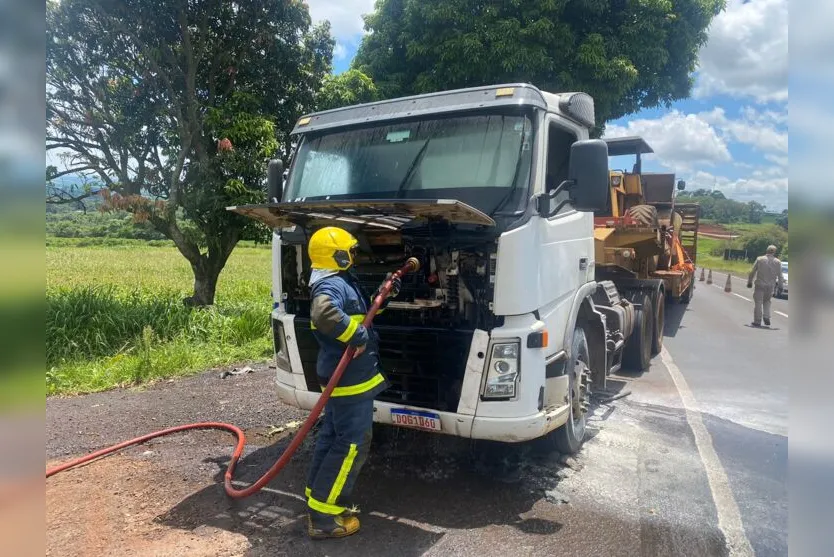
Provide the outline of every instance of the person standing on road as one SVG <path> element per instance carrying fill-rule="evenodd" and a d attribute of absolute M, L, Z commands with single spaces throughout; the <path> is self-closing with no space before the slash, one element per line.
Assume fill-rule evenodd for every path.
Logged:
<path fill-rule="evenodd" d="M 346 502 L 352 491 L 358 475 L 368 455 L 372 436 L 373 399 L 390 385 L 381 370 L 376 333 L 363 327 L 362 322 L 379 290 L 372 297 L 365 294 L 352 270 L 358 242 L 354 236 L 339 227 L 324 227 L 311 236 L 308 248 L 311 264 L 310 292 L 311 296 L 311 328 L 320 348 L 317 361 L 318 380 L 323 390 L 329 381 L 347 347 L 356 346 L 356 352 L 325 406 L 323 420 L 318 435 L 305 493 L 308 501 L 308 534 L 312 539 L 337 538 L 351 535 L 359 531 L 360 523 Z M 400 292 L 401 281 L 397 278 L 388 297 L 394 297 Z M 379 312 L 388 303 L 387 298 Z"/>
<path fill-rule="evenodd" d="M 753 295 L 754 301 L 754 315 L 752 325 L 760 328 L 763 320 L 766 326 L 770 326 L 771 308 L 771 300 L 776 284 L 782 289 L 784 280 L 781 270 L 781 261 L 775 257 L 777 249 L 773 244 L 766 249 L 766 254 L 757 258 L 748 277 L 747 288 L 753 288 L 755 278 L 755 287 Z"/>

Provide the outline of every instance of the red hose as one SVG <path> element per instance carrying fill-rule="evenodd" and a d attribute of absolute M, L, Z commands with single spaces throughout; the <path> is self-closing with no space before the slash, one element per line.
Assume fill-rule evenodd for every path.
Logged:
<path fill-rule="evenodd" d="M 237 443 L 224 476 L 225 491 L 231 498 L 245 498 L 259 491 L 275 477 L 288 463 L 312 427 L 355 353 L 356 347 L 348 346 L 345 351 L 325 389 L 307 418 L 293 438 L 290 444 L 271 468 L 252 485 L 244 489 L 235 489 L 232 485 L 234 469 L 242 454 L 245 443 L 245 434 L 239 427 L 230 424 L 217 422 L 204 422 L 177 426 L 144 435 L 97 451 L 47 470 L 46 478 L 93 460 L 113 453 L 129 446 L 140 444 L 152 439 L 188 430 L 203 429 L 217 429 L 232 432 L 237 438 Z M 406 264 L 385 281 L 363 321 L 363 326 L 369 328 L 377 311 L 385 300 L 393 285 L 393 280 L 409 272 L 416 272 L 419 268 L 419 261 L 415 258 L 410 258 Z"/>

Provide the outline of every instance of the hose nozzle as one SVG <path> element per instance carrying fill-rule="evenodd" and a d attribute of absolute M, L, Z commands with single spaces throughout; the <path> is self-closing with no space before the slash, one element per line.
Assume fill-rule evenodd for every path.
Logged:
<path fill-rule="evenodd" d="M 407 272 L 417 272 L 420 268 L 420 261 L 416 257 L 412 257 L 407 260 L 405 267 L 407 267 Z"/>

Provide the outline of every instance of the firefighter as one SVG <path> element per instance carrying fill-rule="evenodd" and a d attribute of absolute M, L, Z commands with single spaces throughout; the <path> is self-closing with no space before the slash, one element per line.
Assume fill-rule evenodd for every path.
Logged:
<path fill-rule="evenodd" d="M 781 288 L 784 280 L 781 270 L 781 261 L 775 257 L 777 249 L 773 244 L 766 249 L 766 254 L 757 258 L 748 277 L 747 288 L 753 288 L 755 279 L 755 287 L 753 295 L 754 301 L 754 314 L 752 326 L 761 328 L 762 318 L 766 327 L 770 327 L 771 307 L 771 300 L 776 284 Z"/>
<path fill-rule="evenodd" d="M 315 232 L 310 239 L 308 250 L 311 263 L 310 293 L 311 297 L 311 327 L 319 345 L 317 373 L 322 390 L 326 386 L 347 346 L 356 346 L 356 352 L 327 403 L 318 435 L 306 491 L 308 506 L 308 534 L 313 539 L 345 537 L 359 531 L 360 523 L 346 502 L 352 491 L 358 475 L 367 457 L 371 441 L 374 397 L 387 388 L 389 384 L 380 367 L 376 333 L 361 324 L 379 290 L 372 296 L 366 295 L 353 272 L 358 240 L 348 232 L 338 227 L 325 227 Z M 401 284 L 396 278 L 388 298 L 398 295 Z"/>

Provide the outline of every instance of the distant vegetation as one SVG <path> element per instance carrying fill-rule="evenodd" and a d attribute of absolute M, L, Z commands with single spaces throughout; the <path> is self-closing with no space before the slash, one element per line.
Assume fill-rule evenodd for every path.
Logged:
<path fill-rule="evenodd" d="M 697 202 L 701 205 L 701 218 L 722 224 L 741 223 L 760 224 L 768 221 L 779 225 L 787 231 L 788 225 L 788 213 L 786 209 L 779 215 L 767 214 L 765 206 L 755 201 L 743 202 L 727 198 L 722 192 L 700 189 L 692 192 L 680 192 L 679 197 L 683 200 Z"/>

